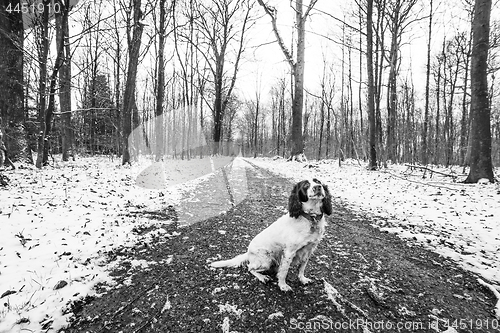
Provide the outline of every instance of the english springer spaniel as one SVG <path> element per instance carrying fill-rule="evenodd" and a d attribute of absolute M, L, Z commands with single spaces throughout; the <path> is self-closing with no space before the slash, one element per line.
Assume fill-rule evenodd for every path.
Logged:
<path fill-rule="evenodd" d="M 324 235 L 326 223 L 325 215 L 332 215 L 331 196 L 327 186 L 315 179 L 301 181 L 295 185 L 288 200 L 288 213 L 280 218 L 258 234 L 249 244 L 247 252 L 230 259 L 211 263 L 211 267 L 236 267 L 246 264 L 250 273 L 254 275 L 261 282 L 265 283 L 271 278 L 261 273 L 266 272 L 276 273 L 279 287 L 282 291 L 292 291 L 291 287 L 286 282 L 286 277 L 291 264 L 300 264 L 299 268 L 298 277 L 302 284 L 308 284 L 312 280 L 304 276 L 304 272 L 309 259 Z"/>

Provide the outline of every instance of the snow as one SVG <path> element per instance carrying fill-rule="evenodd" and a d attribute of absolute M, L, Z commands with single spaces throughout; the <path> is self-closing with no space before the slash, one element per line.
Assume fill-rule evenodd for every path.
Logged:
<path fill-rule="evenodd" d="M 59 163 L 41 170 L 26 167 L 7 173 L 11 184 L 6 188 L 0 188 L 0 263 L 0 333 L 28 331 L 39 332 L 50 327 L 55 331 L 67 325 L 71 313 L 67 311 L 68 303 L 96 293 L 95 286 L 102 282 L 112 287 L 114 283 L 108 272 L 120 262 L 107 262 L 106 254 L 120 247 L 133 246 L 138 240 L 145 241 L 153 238 L 151 234 L 140 235 L 131 231 L 138 226 L 148 226 L 159 222 L 139 212 L 156 211 L 171 205 L 177 210 L 182 200 L 196 191 L 197 184 L 210 178 L 217 169 L 231 162 L 230 158 L 194 160 L 190 163 L 181 161 L 159 163 L 143 160 L 130 166 L 120 166 L 120 161 L 96 157 L 80 158 L 74 162 Z M 456 261 L 463 267 L 479 274 L 495 289 L 500 282 L 500 188 L 493 184 L 465 185 L 437 175 L 423 180 L 419 171 L 409 172 L 405 166 L 391 165 L 387 170 L 372 172 L 350 160 L 338 167 L 338 161 L 300 163 L 260 158 L 249 161 L 296 181 L 315 176 L 328 184 L 334 199 L 356 210 L 373 216 L 375 226 L 388 232 L 395 233 L 417 245 L 421 244 Z M 245 169 L 249 165 L 237 157 L 226 174 L 234 204 L 241 202 L 248 194 Z M 155 264 L 144 260 L 132 260 L 130 269 L 146 269 Z M 153 232 L 168 238 L 181 237 L 182 232 L 168 233 L 163 229 L 157 229 Z M 221 311 L 237 315 L 239 310 L 225 306 Z M 168 310 L 168 299 L 163 309 Z M 226 230 L 217 230 L 222 236 Z M 436 167 L 439 171 L 451 171 Z"/>
<path fill-rule="evenodd" d="M 343 298 L 336 288 L 334 288 L 331 284 L 326 281 L 324 281 L 324 288 L 328 299 L 333 303 L 337 310 L 339 312 L 344 316 L 346 316 L 345 312 L 345 308 L 340 304 L 340 301 L 344 299 Z"/>
<path fill-rule="evenodd" d="M 70 313 L 64 315 L 68 302 L 95 294 L 94 286 L 99 283 L 114 284 L 107 271 L 120 264 L 116 262 L 107 263 L 103 255 L 118 247 L 134 245 L 140 236 L 131 232 L 138 225 L 150 225 L 156 221 L 130 213 L 144 210 L 153 211 L 178 203 L 184 191 L 192 190 L 199 179 L 195 169 L 175 164 L 174 169 L 183 167 L 185 179 L 177 177 L 170 188 L 159 191 L 136 186 L 136 177 L 152 163 L 148 159 L 130 166 L 120 166 L 120 161 L 96 157 L 79 159 L 74 162 L 61 163 L 39 170 L 33 167 L 25 167 L 9 173 L 10 183 L 9 188 L 0 188 L 0 294 L 2 305 L 0 309 L 0 332 L 40 331 L 41 326 L 56 330 L 67 325 Z M 146 268 L 151 264 L 145 261 L 132 260 L 131 268 Z M 62 280 L 68 285 L 58 289 L 53 289 Z M 166 236 L 176 237 L 179 233 Z"/>
<path fill-rule="evenodd" d="M 364 212 L 372 216 L 375 220 L 374 226 L 425 246 L 436 252 L 457 262 L 465 269 L 469 270 L 498 285 L 500 280 L 500 188 L 498 183 L 466 184 L 458 183 L 466 177 L 460 176 L 461 168 L 456 166 L 452 170 L 436 166 L 430 168 L 449 174 L 453 172 L 457 177 L 457 183 L 453 178 L 435 174 L 424 179 L 422 171 L 412 170 L 403 165 L 388 165 L 387 169 L 380 171 L 368 171 L 364 163 L 348 160 L 339 167 L 338 160 L 326 160 L 317 162 L 301 163 L 289 162 L 279 158 L 260 158 L 249 160 L 254 164 L 268 169 L 294 181 L 315 177 L 327 184 L 334 199 L 343 203 L 355 210 Z M 494 174 L 500 174 L 500 168 Z"/>

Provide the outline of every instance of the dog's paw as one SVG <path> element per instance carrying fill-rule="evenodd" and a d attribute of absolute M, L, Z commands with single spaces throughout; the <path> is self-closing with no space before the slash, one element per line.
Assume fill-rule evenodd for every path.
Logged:
<path fill-rule="evenodd" d="M 252 271 L 249 272 L 256 277 L 259 281 L 265 284 L 270 280 L 270 277 L 266 275 L 262 274 L 258 272 Z"/>
<path fill-rule="evenodd" d="M 281 291 L 285 292 L 292 291 L 292 289 L 288 284 L 284 283 L 280 284 L 279 285 L 279 289 L 280 287 Z"/>
<path fill-rule="evenodd" d="M 305 285 L 310 283 L 314 281 L 313 280 L 304 276 L 299 276 L 299 279 L 301 283 Z"/>

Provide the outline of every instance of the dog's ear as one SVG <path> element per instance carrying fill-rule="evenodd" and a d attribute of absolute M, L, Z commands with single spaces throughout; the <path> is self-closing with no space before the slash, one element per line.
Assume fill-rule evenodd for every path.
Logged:
<path fill-rule="evenodd" d="M 303 202 L 307 202 L 308 200 L 307 190 L 306 186 L 308 187 L 312 185 L 308 182 L 310 181 L 302 181 L 298 183 L 294 189 L 296 189 L 298 195 L 299 201 Z"/>
<path fill-rule="evenodd" d="M 302 211 L 302 202 L 300 198 L 302 189 L 302 183 L 300 182 L 295 185 L 289 197 L 288 204 L 288 209 L 290 217 L 292 217 L 296 218 L 299 216 Z"/>
<path fill-rule="evenodd" d="M 331 199 L 331 195 L 330 193 L 327 185 L 323 185 L 323 188 L 325 192 L 325 197 L 322 201 L 322 205 L 321 209 L 324 214 L 331 215 L 333 211 Z"/>

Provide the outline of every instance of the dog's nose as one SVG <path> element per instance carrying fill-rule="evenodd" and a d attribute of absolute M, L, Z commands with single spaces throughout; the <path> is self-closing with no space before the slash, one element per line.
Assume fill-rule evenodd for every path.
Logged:
<path fill-rule="evenodd" d="M 322 186 L 320 185 L 315 185 L 314 187 L 313 185 L 313 190 L 314 194 L 322 193 Z"/>

